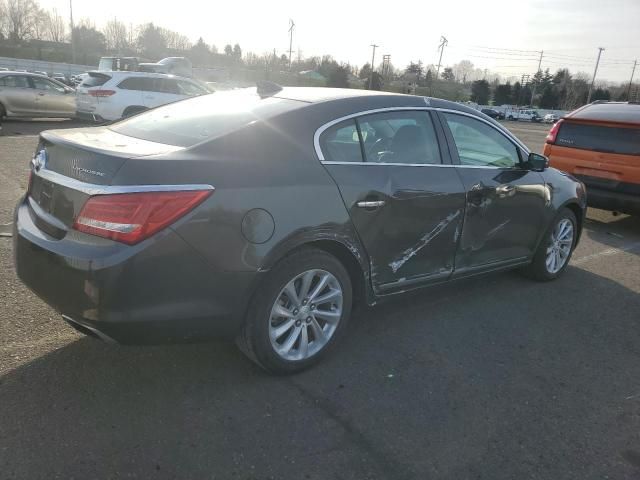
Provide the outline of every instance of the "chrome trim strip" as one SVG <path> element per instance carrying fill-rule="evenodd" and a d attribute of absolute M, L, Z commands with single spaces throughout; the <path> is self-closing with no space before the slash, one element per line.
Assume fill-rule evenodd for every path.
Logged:
<path fill-rule="evenodd" d="M 459 168 L 482 169 L 495 169 L 512 170 L 513 167 L 482 166 L 468 165 L 444 164 L 421 164 L 399 163 L 373 162 L 351 162 L 329 161 L 323 161 L 323 165 L 350 165 L 373 166 L 396 166 L 419 167 L 427 167 L 450 168 Z"/>
<path fill-rule="evenodd" d="M 314 138 L 314 148 L 318 157 L 321 162 L 329 164 L 330 161 L 325 160 L 324 156 L 320 147 L 319 139 L 323 132 L 332 126 L 345 120 L 371 114 L 395 111 L 436 111 L 461 115 L 476 119 L 488 125 L 507 137 L 519 147 L 529 154 L 530 150 L 516 137 L 507 129 L 502 130 L 491 122 L 476 115 L 461 111 L 452 109 L 428 107 L 388 107 L 378 109 L 366 110 L 340 117 L 324 124 L 315 131 Z M 367 162 L 343 162 L 354 164 L 370 164 Z M 502 168 L 500 167 L 470 167 L 473 168 Z M 433 166 L 433 164 L 414 164 L 417 165 L 428 165 Z M 391 163 L 388 165 L 404 165 Z M 338 164 L 336 162 L 331 164 Z"/>
<path fill-rule="evenodd" d="M 98 195 L 151 192 L 170 191 L 216 190 L 212 185 L 204 184 L 186 184 L 164 185 L 98 185 L 84 182 L 68 177 L 56 172 L 42 168 L 39 171 L 33 170 L 33 174 L 41 178 L 51 182 L 86 194 L 91 196 Z"/>

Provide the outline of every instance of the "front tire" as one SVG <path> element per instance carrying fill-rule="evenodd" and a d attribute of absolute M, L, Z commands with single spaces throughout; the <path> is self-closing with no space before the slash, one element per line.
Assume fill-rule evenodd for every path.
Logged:
<path fill-rule="evenodd" d="M 290 255 L 275 266 L 264 280 L 254 296 L 247 314 L 243 330 L 238 338 L 238 346 L 252 360 L 267 371 L 276 374 L 289 374 L 301 371 L 315 364 L 332 348 L 343 332 L 350 316 L 352 304 L 352 287 L 349 275 L 344 266 L 333 256 L 321 250 L 304 248 Z"/>
<path fill-rule="evenodd" d="M 576 244 L 578 230 L 577 229 L 577 220 L 575 215 L 569 208 L 563 208 L 558 214 L 545 234 L 534 256 L 532 263 L 524 269 L 524 273 L 529 277 L 539 281 L 549 281 L 558 278 L 565 270 L 569 263 Z"/>

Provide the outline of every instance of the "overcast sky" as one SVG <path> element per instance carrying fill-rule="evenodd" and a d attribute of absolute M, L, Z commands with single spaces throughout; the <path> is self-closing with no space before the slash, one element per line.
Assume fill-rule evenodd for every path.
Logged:
<path fill-rule="evenodd" d="M 360 65 L 371 60 L 371 43 L 379 44 L 376 65 L 384 54 L 390 54 L 393 66 L 403 67 L 410 61 L 422 60 L 426 64 L 437 63 L 439 37 L 444 34 L 450 42 L 444 53 L 443 64 L 448 65 L 467 58 L 477 67 L 505 75 L 518 75 L 536 71 L 538 53 L 503 50 L 545 51 L 542 67 L 553 71 L 563 66 L 592 75 L 598 47 L 604 47 L 598 78 L 616 81 L 629 80 L 634 59 L 640 59 L 640 0 L 421 0 L 379 2 L 384 8 L 376 8 L 376 1 L 327 0 L 321 1 L 288 0 L 197 1 L 193 0 L 155 1 L 110 0 L 106 3 L 93 0 L 74 0 L 74 19 L 90 18 L 99 28 L 114 16 L 127 23 L 150 22 L 185 34 L 194 42 L 201 36 L 220 50 L 228 43 L 239 43 L 243 49 L 261 53 L 275 49 L 279 55 L 288 51 L 288 18 L 295 20 L 294 51 L 300 50 L 304 56 L 330 54 L 338 60 Z M 61 15 L 68 15 L 69 0 L 39 0 L 44 8 L 56 7 Z M 640 67 L 636 72 L 640 78 Z"/>

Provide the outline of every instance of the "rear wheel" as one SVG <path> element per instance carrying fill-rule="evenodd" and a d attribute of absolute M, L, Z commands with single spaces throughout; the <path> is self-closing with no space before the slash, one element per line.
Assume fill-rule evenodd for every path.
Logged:
<path fill-rule="evenodd" d="M 292 254 L 277 265 L 263 282 L 251 303 L 243 331 L 238 339 L 239 346 L 252 360 L 271 373 L 286 374 L 298 372 L 318 362 L 333 346 L 343 331 L 350 315 L 352 303 L 352 288 L 349 276 L 343 265 L 333 256 L 321 250 L 305 249 Z"/>
<path fill-rule="evenodd" d="M 569 208 L 564 208 L 558 214 L 540 244 L 532 262 L 524 271 L 531 278 L 542 281 L 546 281 L 553 280 L 561 275 L 568 265 L 577 239 L 577 220 L 573 212 Z"/>

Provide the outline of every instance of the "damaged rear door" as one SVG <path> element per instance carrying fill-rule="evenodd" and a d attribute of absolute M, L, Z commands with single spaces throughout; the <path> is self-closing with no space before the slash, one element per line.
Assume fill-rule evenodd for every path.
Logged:
<path fill-rule="evenodd" d="M 464 225 L 455 267 L 456 275 L 464 275 L 527 261 L 532 256 L 544 227 L 545 212 L 550 196 L 541 174 L 527 168 L 522 161 L 519 147 L 496 127 L 480 119 L 457 113 L 440 113 L 443 126 L 452 146 L 453 160 L 467 191 Z"/>
<path fill-rule="evenodd" d="M 372 285 L 377 292 L 384 293 L 421 283 L 446 279 L 452 274 L 457 241 L 463 217 L 465 197 L 463 184 L 450 161 L 447 149 L 440 146 L 444 144 L 444 135 L 441 127 L 433 121 L 430 112 L 423 110 L 383 111 L 348 119 L 334 125 L 324 131 L 320 137 L 321 159 L 337 183 L 354 224 L 370 258 Z"/>

